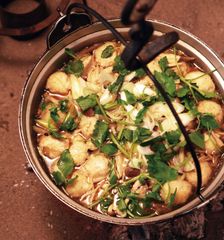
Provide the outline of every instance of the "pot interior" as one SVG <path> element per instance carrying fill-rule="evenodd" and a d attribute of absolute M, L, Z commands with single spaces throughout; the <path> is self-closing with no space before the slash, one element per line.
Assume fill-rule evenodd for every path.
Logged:
<path fill-rule="evenodd" d="M 107 216 L 88 209 L 82 206 L 71 199 L 53 183 L 47 169 L 36 148 L 37 144 L 35 134 L 33 130 L 34 121 L 34 117 L 40 101 L 46 81 L 49 75 L 62 67 L 65 60 L 64 47 L 71 48 L 76 52 L 95 43 L 103 42 L 114 39 L 113 35 L 100 23 L 95 24 L 72 33 L 48 50 L 34 68 L 24 88 L 20 110 L 20 130 L 22 143 L 28 159 L 34 170 L 37 175 L 43 183 L 56 197 L 69 206 L 79 212 L 88 216 L 99 220 L 117 224 L 124 224 L 133 225 L 163 221 L 190 211 L 201 203 L 198 198 L 194 198 L 189 202 L 183 206 L 171 212 L 158 216 L 148 218 L 134 219 L 124 219 Z M 214 52 L 208 47 L 194 36 L 178 28 L 166 23 L 150 20 L 154 26 L 155 30 L 153 38 L 170 31 L 178 31 L 181 40 L 177 42 L 177 47 L 188 55 L 197 58 L 196 62 L 204 71 L 209 72 L 218 69 L 212 75 L 213 79 L 223 95 L 224 89 L 224 65 Z M 223 180 L 224 176 L 224 169 L 221 165 L 216 175 L 207 187 L 203 190 L 202 194 L 207 200 L 219 186 Z M 122 26 L 119 20 L 114 20 L 110 23 L 128 40 L 128 32 L 129 28 Z"/>

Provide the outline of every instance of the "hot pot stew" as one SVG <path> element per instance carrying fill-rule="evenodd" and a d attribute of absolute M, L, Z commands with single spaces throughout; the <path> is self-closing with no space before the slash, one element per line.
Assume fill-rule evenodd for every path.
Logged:
<path fill-rule="evenodd" d="M 141 68 L 131 72 L 126 69 L 120 55 L 124 47 L 121 43 L 113 41 L 86 48 L 76 54 L 70 49 L 64 49 L 68 59 L 60 69 L 50 75 L 46 82 L 41 101 L 35 117 L 34 129 L 37 134 L 37 147 L 42 158 L 45 162 L 56 185 L 60 186 L 71 198 L 90 209 L 112 216 L 127 218 L 160 215 L 184 204 L 192 198 L 197 184 L 197 175 L 192 157 L 188 151 L 185 140 L 170 110 L 151 80 Z M 174 48 L 161 54 L 148 64 L 149 68 L 168 94 L 194 145 L 201 165 L 203 188 L 207 185 L 221 162 L 221 157 L 224 138 L 222 100 L 210 75 L 194 63 L 195 59 Z"/>

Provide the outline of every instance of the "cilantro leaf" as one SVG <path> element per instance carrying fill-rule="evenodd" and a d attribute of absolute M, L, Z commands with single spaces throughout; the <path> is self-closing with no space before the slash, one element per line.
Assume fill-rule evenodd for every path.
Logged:
<path fill-rule="evenodd" d="M 135 124 L 140 124 L 143 120 L 144 116 L 147 111 L 148 107 L 143 107 L 138 113 L 135 120 Z"/>
<path fill-rule="evenodd" d="M 57 164 L 59 169 L 65 178 L 72 172 L 75 165 L 72 157 L 68 149 L 67 149 L 63 151 Z"/>
<path fill-rule="evenodd" d="M 116 153 L 118 149 L 117 148 L 115 144 L 111 143 L 107 144 L 104 145 L 100 148 L 101 152 L 105 153 L 107 155 L 111 156 Z"/>
<path fill-rule="evenodd" d="M 193 143 L 197 146 L 203 149 L 205 148 L 205 144 L 204 137 L 199 131 L 196 131 L 189 134 L 190 139 L 192 142 Z"/>
<path fill-rule="evenodd" d="M 66 131 L 70 132 L 76 129 L 77 125 L 73 117 L 68 114 L 70 116 L 66 117 L 66 118 L 65 120 L 60 127 L 60 129 Z"/>
<path fill-rule="evenodd" d="M 172 97 L 175 96 L 176 90 L 176 86 L 173 78 L 167 75 L 163 72 L 162 73 L 155 71 L 155 74 L 154 74 L 157 81 L 163 86 L 165 91 Z"/>
<path fill-rule="evenodd" d="M 178 95 L 176 96 L 181 98 L 186 96 L 186 95 L 190 93 L 190 91 L 188 87 L 184 86 L 185 87 L 181 87 L 181 88 L 177 90 L 176 94 Z"/>
<path fill-rule="evenodd" d="M 113 72 L 115 72 L 119 73 L 119 74 L 124 76 L 130 73 L 130 71 L 125 68 L 125 64 L 124 63 L 120 56 L 116 56 L 118 57 L 115 57 L 114 61 L 115 63 L 113 67 Z"/>
<path fill-rule="evenodd" d="M 165 72 L 167 70 L 168 66 L 168 60 L 166 56 L 162 58 L 161 58 L 158 63 L 159 63 L 160 69 L 161 67 L 162 72 Z"/>
<path fill-rule="evenodd" d="M 151 175 L 158 180 L 158 181 L 163 182 L 171 181 L 177 178 L 178 174 L 176 169 L 170 167 L 166 164 L 163 162 L 157 160 L 153 158 L 151 159 L 150 160 L 148 156 L 148 170 Z"/>
<path fill-rule="evenodd" d="M 137 100 L 134 94 L 130 93 L 128 90 L 124 90 L 127 101 L 126 100 L 127 103 L 133 105 L 131 104 L 135 104 Z"/>
<path fill-rule="evenodd" d="M 145 76 L 146 76 L 146 74 L 144 70 L 145 69 L 140 68 L 136 70 L 135 71 L 135 77 L 141 78 Z"/>
<path fill-rule="evenodd" d="M 176 145 L 179 141 L 181 134 L 182 133 L 178 130 L 173 130 L 175 131 L 170 131 L 165 133 L 165 136 L 169 144 L 174 145 Z"/>
<path fill-rule="evenodd" d="M 111 84 L 108 88 L 108 90 L 112 93 L 118 93 L 123 84 L 124 80 L 124 75 L 122 75 L 120 74 L 116 80 L 116 81 Z"/>
<path fill-rule="evenodd" d="M 95 125 L 95 127 L 93 132 L 92 139 L 91 139 L 94 144 L 95 144 L 95 146 L 99 148 L 103 144 L 107 137 L 109 132 L 109 125 L 106 123 L 102 121 L 100 121 L 98 120 Z"/>
<path fill-rule="evenodd" d="M 111 45 L 109 45 L 102 51 L 101 58 L 107 58 L 111 57 L 114 51 L 114 47 Z"/>
<path fill-rule="evenodd" d="M 214 117 L 214 116 L 207 114 L 203 115 L 200 118 L 200 126 L 203 128 L 207 129 L 208 131 L 213 130 L 220 127 L 215 118 Z"/>
<path fill-rule="evenodd" d="M 132 130 L 125 128 L 122 133 L 121 138 L 123 140 L 125 140 L 131 142 L 133 141 L 133 130 Z"/>
<path fill-rule="evenodd" d="M 82 75 L 84 68 L 83 62 L 79 59 L 77 60 L 73 60 L 68 62 L 68 64 L 64 67 L 64 71 L 67 73 L 73 74 L 77 77 L 80 77 Z"/>
<path fill-rule="evenodd" d="M 183 98 L 182 101 L 182 102 L 187 110 L 188 110 L 195 116 L 199 115 L 199 113 L 197 109 L 196 105 L 192 99 L 190 98 L 188 97 L 190 96 L 187 96 Z"/>
<path fill-rule="evenodd" d="M 88 109 L 96 106 L 97 104 L 97 100 L 96 102 L 97 95 L 95 94 L 90 94 L 92 95 L 88 95 L 84 97 L 82 96 L 77 99 L 76 100 L 82 111 L 86 111 Z"/>

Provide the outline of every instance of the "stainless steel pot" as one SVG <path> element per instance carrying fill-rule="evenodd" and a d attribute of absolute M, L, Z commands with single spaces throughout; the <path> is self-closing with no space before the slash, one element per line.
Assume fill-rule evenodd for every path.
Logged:
<path fill-rule="evenodd" d="M 19 125 L 20 135 L 23 147 L 28 160 L 36 174 L 48 190 L 64 203 L 73 209 L 85 215 L 95 219 L 116 224 L 135 225 L 164 221 L 184 214 L 207 203 L 216 196 L 224 180 L 224 165 L 220 166 L 216 175 L 202 193 L 206 201 L 202 203 L 200 199 L 196 197 L 181 207 L 168 213 L 158 216 L 148 218 L 130 219 L 123 219 L 104 215 L 88 209 L 75 202 L 54 184 L 48 172 L 46 167 L 37 150 L 36 136 L 32 128 L 34 124 L 34 117 L 47 79 L 49 75 L 62 66 L 65 60 L 64 47 L 71 48 L 77 51 L 92 44 L 114 39 L 113 35 L 100 23 L 96 23 L 71 33 L 62 39 L 56 44 L 49 48 L 34 68 L 25 84 L 22 94 L 21 103 L 19 111 Z M 164 22 L 153 20 L 149 20 L 153 25 L 155 29 L 154 38 L 166 32 L 174 31 L 178 32 L 180 39 L 177 44 L 177 48 L 184 51 L 188 55 L 195 57 L 198 65 L 208 72 L 216 69 L 218 70 L 211 74 L 221 92 L 224 93 L 224 64 L 214 51 L 212 50 L 204 43 L 190 33 L 170 24 Z M 128 38 L 128 32 L 129 28 L 123 26 L 119 20 L 111 20 L 110 23 L 126 38 Z"/>

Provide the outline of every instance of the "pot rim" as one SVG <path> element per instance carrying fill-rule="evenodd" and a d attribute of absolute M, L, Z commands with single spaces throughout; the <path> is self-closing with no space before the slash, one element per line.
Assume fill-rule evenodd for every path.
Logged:
<path fill-rule="evenodd" d="M 73 209 L 81 213 L 86 216 L 102 221 L 115 224 L 130 225 L 137 225 L 165 221 L 169 219 L 178 217 L 183 215 L 209 202 L 211 197 L 208 191 L 209 186 L 201 193 L 209 198 L 203 203 L 197 198 L 196 198 L 184 205 L 179 208 L 167 213 L 158 216 L 150 217 L 136 218 L 134 219 L 113 217 L 99 213 L 82 206 L 73 200 L 54 184 L 50 178 L 42 168 L 39 162 L 34 163 L 28 146 L 26 133 L 23 122 L 24 121 L 26 112 L 24 112 L 25 106 L 25 99 L 28 85 L 31 78 L 36 69 L 41 62 L 53 48 L 62 42 L 67 38 L 77 32 L 82 31 L 88 28 L 92 28 L 103 25 L 99 22 L 96 23 L 80 29 L 71 33 L 67 36 L 63 38 L 51 48 L 45 51 L 40 59 L 33 68 L 28 77 L 24 85 L 20 101 L 18 121 L 20 138 L 26 157 L 35 173 L 47 189 L 61 201 L 68 206 Z M 167 22 L 153 19 L 148 20 L 154 24 L 159 24 L 177 31 L 187 35 L 192 39 L 202 46 L 218 61 L 220 65 L 224 68 L 224 63 L 219 57 L 217 53 L 213 50 L 206 44 L 193 34 Z M 108 21 L 117 28 L 128 28 L 121 25 L 120 19 L 112 19 Z M 223 176 L 216 180 L 215 186 L 219 186 L 223 182 L 224 178 L 224 173 Z M 105 30 L 104 26 L 99 32 Z M 203 193 L 208 192 L 205 194 Z"/>

